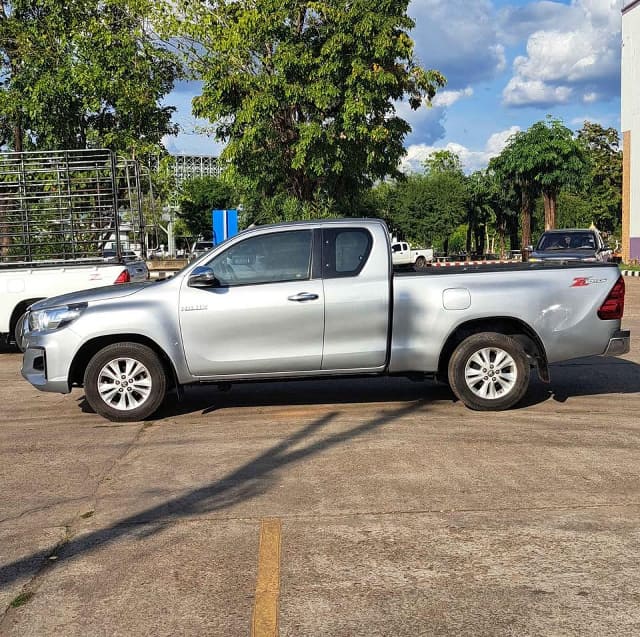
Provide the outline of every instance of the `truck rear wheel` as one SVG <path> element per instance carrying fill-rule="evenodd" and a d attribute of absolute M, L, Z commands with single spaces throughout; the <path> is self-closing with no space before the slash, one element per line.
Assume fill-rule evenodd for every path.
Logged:
<path fill-rule="evenodd" d="M 85 396 L 90 406 L 95 412 L 112 421 L 121 422 L 141 421 L 156 411 L 164 399 L 166 391 L 166 375 L 160 359 L 152 349 L 139 343 L 126 342 L 108 345 L 96 353 L 88 363 L 84 376 Z"/>
<path fill-rule="evenodd" d="M 449 360 L 448 375 L 450 386 L 456 396 L 470 409 L 484 411 L 495 411 L 506 410 L 520 401 L 527 390 L 530 376 L 530 367 L 526 354 L 518 341 L 505 334 L 487 332 L 471 335 L 460 343 Z"/>
<path fill-rule="evenodd" d="M 419 269 L 419 270 L 423 269 L 427 267 L 427 262 L 425 258 L 426 257 L 420 256 L 416 259 L 415 264 L 415 269 Z"/>

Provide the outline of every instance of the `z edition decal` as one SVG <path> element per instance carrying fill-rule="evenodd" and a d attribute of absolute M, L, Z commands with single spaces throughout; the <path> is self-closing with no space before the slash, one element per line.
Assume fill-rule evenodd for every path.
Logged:
<path fill-rule="evenodd" d="M 575 277 L 571 286 L 569 287 L 583 287 L 588 286 L 594 284 L 604 283 L 609 279 L 598 279 L 591 277 Z"/>

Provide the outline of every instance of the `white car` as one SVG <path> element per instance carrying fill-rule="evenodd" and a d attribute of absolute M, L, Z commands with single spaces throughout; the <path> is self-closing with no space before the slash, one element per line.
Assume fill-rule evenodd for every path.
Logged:
<path fill-rule="evenodd" d="M 412 249 L 407 242 L 396 242 L 391 245 L 392 257 L 393 266 L 412 266 L 416 269 L 422 269 L 427 267 L 433 262 L 434 254 L 432 249 Z"/>

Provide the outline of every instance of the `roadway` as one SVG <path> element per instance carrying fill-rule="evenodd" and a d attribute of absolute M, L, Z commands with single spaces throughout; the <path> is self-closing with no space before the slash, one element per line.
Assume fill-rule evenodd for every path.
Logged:
<path fill-rule="evenodd" d="M 0 353 L 0 450 L 0 633 L 3 637 L 31 635 L 176 635 L 265 636 L 568 635 L 640 635 L 640 279 L 627 278 L 626 327 L 632 330 L 633 350 L 622 359 L 594 358 L 553 366 L 551 386 L 534 381 L 522 406 L 500 414 L 468 412 L 443 386 L 400 379 L 280 383 L 239 386 L 224 394 L 213 388 L 188 389 L 184 403 L 169 399 L 157 418 L 141 424 L 114 424 L 87 412 L 80 389 L 67 396 L 41 394 L 19 377 L 20 355 Z"/>

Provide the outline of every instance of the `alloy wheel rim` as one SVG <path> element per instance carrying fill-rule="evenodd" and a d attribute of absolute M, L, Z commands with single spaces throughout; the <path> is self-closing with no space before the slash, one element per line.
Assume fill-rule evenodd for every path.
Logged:
<path fill-rule="evenodd" d="M 103 366 L 98 375 L 97 389 L 102 400 L 109 406 L 120 411 L 130 411 L 139 407 L 150 398 L 152 387 L 152 381 L 150 373 L 146 366 L 136 359 L 123 357 L 114 359 Z"/>
<path fill-rule="evenodd" d="M 495 347 L 487 347 L 476 351 L 468 359 L 465 366 L 465 381 L 469 389 L 475 396 L 487 400 L 494 400 L 505 396 L 514 388 L 518 375 L 515 361 L 511 355 L 503 349 Z"/>

